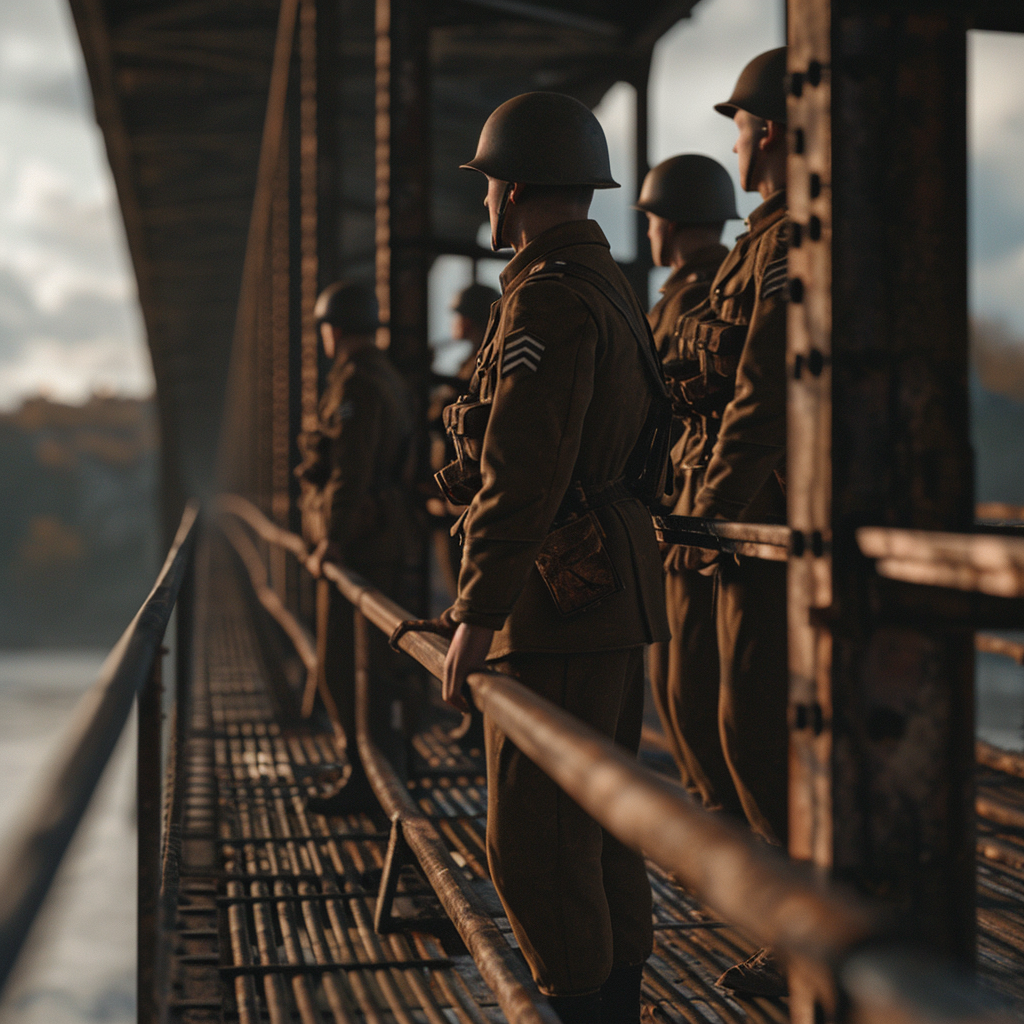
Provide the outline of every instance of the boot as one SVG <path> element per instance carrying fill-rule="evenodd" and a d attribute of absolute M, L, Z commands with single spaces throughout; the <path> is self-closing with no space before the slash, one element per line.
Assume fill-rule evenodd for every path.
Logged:
<path fill-rule="evenodd" d="M 601 992 L 595 992 L 584 995 L 572 996 L 549 996 L 548 1000 L 552 1008 L 564 1024 L 598 1024 L 602 1021 L 601 1010 Z"/>
<path fill-rule="evenodd" d="M 606 981 L 601 988 L 601 1024 L 639 1024 L 641 987 L 644 964 L 635 965 L 619 965 L 613 967 Z"/>
<path fill-rule="evenodd" d="M 762 948 L 745 961 L 730 968 L 717 980 L 716 985 L 741 995 L 772 997 L 780 997 L 788 994 L 788 985 L 785 977 L 780 971 L 778 962 L 771 950 Z"/>

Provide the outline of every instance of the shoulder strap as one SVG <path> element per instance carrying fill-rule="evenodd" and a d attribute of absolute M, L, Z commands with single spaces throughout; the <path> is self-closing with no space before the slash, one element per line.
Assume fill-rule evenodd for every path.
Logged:
<path fill-rule="evenodd" d="M 628 324 L 637 342 L 654 394 L 666 399 L 669 397 L 649 322 L 642 316 L 638 317 L 631 305 L 616 287 L 602 273 L 580 263 L 557 259 L 551 259 L 537 265 L 523 283 L 539 279 L 556 279 L 567 275 L 585 281 L 593 286 L 612 303 Z"/>

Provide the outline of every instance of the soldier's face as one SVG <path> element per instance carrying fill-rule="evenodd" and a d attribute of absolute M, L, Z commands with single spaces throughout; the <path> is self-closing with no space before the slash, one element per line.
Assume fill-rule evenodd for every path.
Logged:
<path fill-rule="evenodd" d="M 499 238 L 497 234 L 498 222 L 501 201 L 507 184 L 500 180 L 487 176 L 488 186 L 484 204 L 488 212 L 492 238 L 498 245 L 502 244 L 504 240 Z"/>
<path fill-rule="evenodd" d="M 764 132 L 764 122 L 743 110 L 737 110 L 733 119 L 739 133 L 732 151 L 737 154 L 739 177 L 745 191 L 755 191 L 758 185 L 752 181 L 752 173 L 757 155 Z"/>
<path fill-rule="evenodd" d="M 662 267 L 668 265 L 670 235 L 673 227 L 672 222 L 654 213 L 647 212 L 648 228 L 647 235 L 650 241 L 652 260 L 655 266 Z"/>

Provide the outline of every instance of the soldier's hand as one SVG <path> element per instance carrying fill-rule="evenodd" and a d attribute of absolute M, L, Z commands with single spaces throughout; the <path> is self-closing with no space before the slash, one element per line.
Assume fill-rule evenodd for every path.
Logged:
<path fill-rule="evenodd" d="M 721 558 L 721 552 L 697 547 L 688 547 L 683 549 L 683 564 L 685 568 L 697 571 L 704 575 L 710 575 Z"/>
<path fill-rule="evenodd" d="M 486 667 L 486 656 L 489 652 L 494 631 L 486 627 L 460 623 L 452 640 L 445 660 L 442 683 L 442 696 L 446 702 L 462 711 L 468 711 L 470 707 L 463 692 L 464 686 L 469 675 Z"/>
<path fill-rule="evenodd" d="M 666 573 L 677 573 L 684 568 L 684 557 L 686 549 L 676 545 L 669 545 L 667 544 L 663 546 L 663 568 Z"/>
<path fill-rule="evenodd" d="M 305 564 L 306 568 L 316 579 L 322 575 L 322 566 L 325 561 L 336 562 L 341 562 L 341 552 L 336 544 L 324 538 L 307 558 Z"/>

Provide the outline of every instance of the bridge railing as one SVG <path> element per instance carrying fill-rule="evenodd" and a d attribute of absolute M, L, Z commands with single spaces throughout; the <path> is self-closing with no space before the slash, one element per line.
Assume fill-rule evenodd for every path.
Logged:
<path fill-rule="evenodd" d="M 153 994 L 161 851 L 161 649 L 173 609 L 187 587 L 197 532 L 197 507 L 189 504 L 152 591 L 106 659 L 95 684 L 80 700 L 70 731 L 34 794 L 32 814 L 15 824 L 0 856 L 0 990 L 8 981 L 65 854 L 128 719 L 133 702 L 139 701 L 138 742 L 138 801 L 139 871 L 138 884 L 139 1020 L 149 1020 L 147 996 Z M 187 636 L 189 628 L 179 609 L 179 636 Z M 179 669 L 185 653 L 179 645 Z"/>
<path fill-rule="evenodd" d="M 788 960 L 817 991 L 824 1011 L 852 1006 L 856 1021 L 1009 1021 L 973 984 L 950 967 L 902 945 L 893 922 L 883 909 L 817 877 L 730 822 L 697 806 L 667 779 L 647 769 L 602 736 L 506 675 L 479 671 L 467 680 L 476 704 L 528 756 L 607 831 L 666 870 L 721 917 Z M 418 812 L 369 734 L 368 623 L 390 634 L 409 614 L 343 566 L 325 563 L 323 573 L 353 605 L 356 618 L 356 703 L 359 752 L 374 790 L 393 822 L 393 833 L 378 901 L 377 925 L 387 925 L 389 866 L 403 846 L 411 849 L 475 956 L 481 945 L 475 929 L 487 925 L 461 917 L 457 888 L 466 888 L 432 825 Z M 233 496 L 221 508 L 242 520 L 267 543 L 284 547 L 304 561 L 302 540 L 270 522 L 253 506 Z M 437 635 L 404 633 L 397 645 L 436 677 L 441 674 L 448 643 Z M 727 541 L 777 547 L 778 537 L 759 526 L 750 532 L 725 531 L 717 536 Z M 490 983 L 496 973 L 485 955 L 480 969 Z M 509 1020 L 534 1019 L 518 1016 L 495 989 Z"/>

